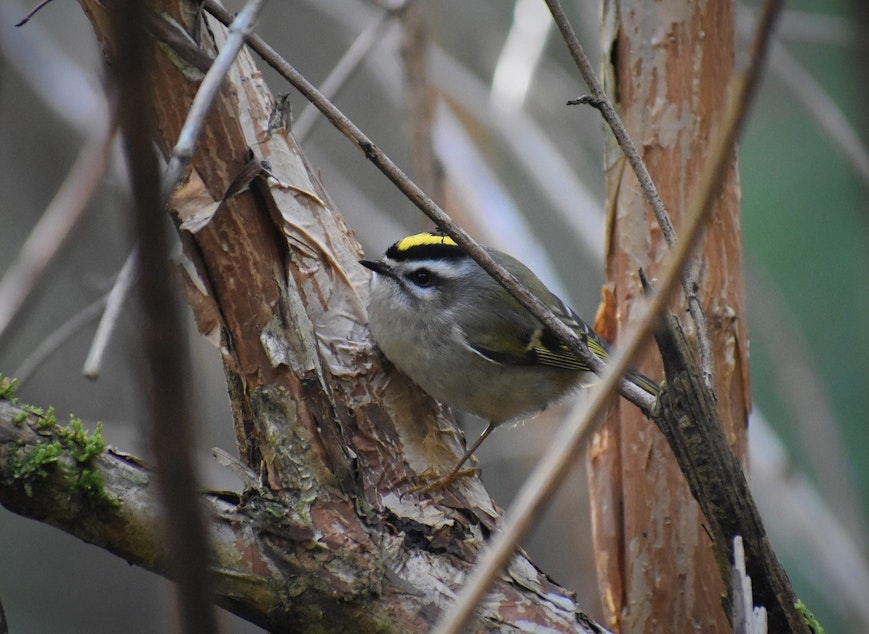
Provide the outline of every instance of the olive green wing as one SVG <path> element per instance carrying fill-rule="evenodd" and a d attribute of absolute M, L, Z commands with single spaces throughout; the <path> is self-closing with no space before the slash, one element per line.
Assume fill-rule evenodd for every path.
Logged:
<path fill-rule="evenodd" d="M 477 353 L 493 362 L 510 365 L 540 365 L 586 373 L 590 368 L 566 346 L 562 344 L 553 331 L 545 327 L 501 286 L 480 288 L 481 293 L 488 295 L 487 300 L 472 304 L 491 308 L 488 312 L 463 321 L 471 325 L 465 333 L 467 345 Z M 512 258 L 506 259 L 499 253 L 506 268 L 525 282 L 529 289 L 587 344 L 591 352 L 603 360 L 607 358 L 606 347 L 594 331 L 522 264 Z M 474 310 L 469 306 L 465 305 L 465 310 Z M 494 305 L 498 310 L 491 310 Z"/>

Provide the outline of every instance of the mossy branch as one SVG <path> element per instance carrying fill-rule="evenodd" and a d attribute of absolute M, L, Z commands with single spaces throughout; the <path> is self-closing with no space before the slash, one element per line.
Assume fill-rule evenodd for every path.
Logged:
<path fill-rule="evenodd" d="M 418 524 L 411 526 L 398 516 L 369 518 L 370 523 L 354 522 L 354 503 L 351 499 L 307 500 L 291 492 L 271 493 L 249 487 L 243 494 L 205 493 L 200 496 L 213 549 L 213 560 L 209 571 L 219 605 L 260 626 L 274 632 L 339 631 L 351 623 L 357 632 L 425 631 L 437 614 L 445 583 L 462 575 L 461 544 L 442 541 L 449 532 Z M 46 523 L 165 577 L 171 572 L 153 470 L 139 459 L 104 445 L 98 430 L 89 435 L 76 418 L 66 427 L 58 426 L 52 413 L 14 402 L 9 392 L 0 401 L 0 504 L 20 515 Z M 568 595 L 534 571 L 538 585 L 504 581 L 497 590 L 514 606 L 524 606 L 517 612 L 549 624 L 553 631 L 587 632 L 598 631 L 575 607 Z M 518 559 L 513 578 L 528 574 L 528 562 Z M 493 626 L 490 615 L 474 632 Z M 510 620 L 497 621 L 508 628 Z"/>

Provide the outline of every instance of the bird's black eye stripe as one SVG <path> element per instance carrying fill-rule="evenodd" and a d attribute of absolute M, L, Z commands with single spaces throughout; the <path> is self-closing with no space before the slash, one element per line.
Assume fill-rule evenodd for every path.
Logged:
<path fill-rule="evenodd" d="M 420 268 L 408 273 L 406 277 L 415 285 L 422 288 L 428 287 L 434 284 L 436 280 L 436 276 L 430 271 L 424 268 Z"/>

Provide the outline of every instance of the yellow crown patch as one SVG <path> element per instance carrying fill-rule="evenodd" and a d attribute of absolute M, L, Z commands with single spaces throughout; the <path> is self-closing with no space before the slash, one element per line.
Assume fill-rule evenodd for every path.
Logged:
<path fill-rule="evenodd" d="M 424 232 L 406 237 L 394 244 L 393 248 L 399 252 L 404 252 L 410 249 L 421 246 L 436 245 L 451 246 L 456 247 L 458 246 L 452 238 L 446 235 L 437 234 L 429 232 Z"/>

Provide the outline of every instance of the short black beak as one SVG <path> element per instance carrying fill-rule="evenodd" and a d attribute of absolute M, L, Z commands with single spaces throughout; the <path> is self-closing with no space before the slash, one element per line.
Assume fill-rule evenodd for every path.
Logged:
<path fill-rule="evenodd" d="M 362 265 L 378 274 L 387 275 L 391 274 L 391 269 L 388 265 L 381 261 L 363 260 L 359 260 L 359 263 Z"/>

